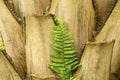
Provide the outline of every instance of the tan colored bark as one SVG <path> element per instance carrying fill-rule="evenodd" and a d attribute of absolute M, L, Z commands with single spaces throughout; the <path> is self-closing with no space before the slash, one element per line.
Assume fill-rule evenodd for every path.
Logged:
<path fill-rule="evenodd" d="M 0 80 L 22 80 L 12 66 L 8 61 L 5 56 L 4 56 L 2 52 L 0 52 Z"/>
<path fill-rule="evenodd" d="M 11 14 L 8 9 L 5 5 L 3 1 L 4 0 L 0 0 L 0 31 L 2 35 L 5 45 L 7 54 L 9 55 L 12 60 L 10 61 L 12 61 L 14 66 L 19 73 L 22 77 L 25 77 L 26 68 L 25 64 L 26 65 L 25 61 L 24 46 L 22 31 L 22 28 L 21 27 L 14 18 Z"/>
<path fill-rule="evenodd" d="M 19 0 L 13 0 L 13 4 L 15 12 L 17 16 L 21 16 L 20 12 L 20 8 L 18 7 L 20 7 L 19 2 Z"/>
<path fill-rule="evenodd" d="M 69 28 L 73 34 L 74 38 L 76 43 L 75 44 L 79 51 L 80 48 L 81 47 L 83 47 L 83 44 L 87 41 L 92 39 L 92 34 L 95 24 L 94 25 L 95 21 L 95 14 L 93 9 L 92 2 L 91 0 L 86 0 L 84 4 L 84 1 L 80 0 L 76 1 L 78 0 L 71 0 L 67 1 L 63 0 L 59 1 L 57 0 L 53 0 L 51 4 L 49 0 L 36 0 L 38 1 L 34 0 L 28 1 L 19 0 L 19 4 L 21 9 L 21 11 L 24 16 L 28 16 L 35 15 L 40 16 L 45 15 L 42 13 L 45 13 L 49 11 L 49 13 L 50 13 L 54 14 L 54 12 L 56 16 L 60 17 L 64 20 L 66 24 Z M 86 4 L 89 4 L 87 7 Z M 85 15 L 82 13 L 86 13 Z M 78 6 L 81 5 L 80 7 Z M 87 21 L 90 20 L 89 22 Z M 50 8 L 50 12 L 49 10 Z M 38 5 L 35 5 L 36 4 Z M 88 15 L 89 14 L 91 15 Z M 79 46 L 80 44 L 80 47 Z"/>
<path fill-rule="evenodd" d="M 13 2 L 13 0 L 4 0 L 4 2 L 7 6 L 9 4 L 8 8 L 10 8 L 12 10 L 15 8 Z"/>
<path fill-rule="evenodd" d="M 0 42 L 3 42 L 2 36 L 0 31 Z"/>
<path fill-rule="evenodd" d="M 42 13 L 47 12 L 45 9 L 50 8 L 49 13 L 57 16 L 63 19 L 71 32 L 72 32 L 76 43 L 75 44 L 78 49 L 78 53 L 81 46 L 82 48 L 83 46 L 83 44 L 87 41 L 92 39 L 92 33 L 94 29 L 95 24 L 95 13 L 93 9 L 92 2 L 91 0 L 86 0 L 85 3 L 81 0 L 80 1 L 74 0 L 64 1 L 66 0 L 57 1 L 59 0 L 53 0 L 51 4 L 51 8 L 48 4 L 49 3 L 50 5 L 50 1 L 49 0 L 45 0 L 45 1 L 39 0 L 37 1 L 34 0 L 30 1 L 26 1 L 20 0 L 20 6 L 22 10 L 21 11 L 26 20 L 26 38 L 27 36 L 26 45 L 27 64 L 28 70 L 28 76 L 34 75 L 39 76 L 42 78 L 52 77 L 51 76 L 51 72 L 48 68 L 49 60 L 49 54 L 52 52 L 50 51 L 51 45 L 50 46 L 49 42 L 51 43 L 52 38 L 50 36 L 53 34 L 49 33 L 54 29 L 52 29 L 54 22 L 49 22 L 49 20 L 47 22 L 48 16 L 46 17 L 42 15 L 46 15 Z M 46 34 L 44 33 L 52 34 L 50 35 L 46 35 L 44 40 L 43 34 Z M 43 41 L 48 39 L 51 41 L 46 42 Z M 41 3 L 39 4 L 40 1 L 41 1 L 43 2 L 43 6 Z M 37 17 L 33 17 L 32 15 L 36 15 Z M 52 20 L 49 15 L 50 21 Z M 46 57 L 45 58 L 42 56 L 46 55 Z M 44 2 L 45 4 L 48 6 L 44 6 Z M 86 4 L 89 4 L 87 7 Z M 45 2 L 46 1 L 47 1 L 47 3 L 45 3 Z M 40 10 L 38 9 L 39 6 Z M 41 16 L 42 16 L 44 17 L 38 17 Z M 37 5 L 34 4 L 36 4 L 37 2 Z M 78 6 L 81 5 L 80 7 Z M 87 14 L 82 14 L 85 13 Z M 47 27 L 45 26 L 48 25 Z M 36 44 L 38 45 L 33 45 Z M 39 10 L 39 12 L 37 11 Z M 47 13 L 45 14 L 47 15 Z M 47 48 L 46 46 L 47 44 Z M 80 48 L 79 46 L 80 44 Z M 48 63 L 46 63 L 47 61 Z M 46 19 L 46 22 L 45 20 Z M 49 23 L 49 26 L 48 24 Z M 35 54 L 37 55 L 34 55 Z"/>
<path fill-rule="evenodd" d="M 63 19 L 64 20 L 66 25 L 73 35 L 73 37 L 75 41 L 76 48 L 78 49 L 78 54 L 81 50 L 80 49 L 82 48 L 87 41 L 91 41 L 92 40 L 94 35 L 93 33 L 95 26 L 95 12 L 93 8 L 92 1 L 93 0 L 9 0 L 7 1 L 12 1 L 11 8 L 13 7 L 13 8 L 17 14 L 15 15 L 19 15 L 26 18 L 26 53 L 27 71 L 27 76 L 32 78 L 32 80 L 37 80 L 41 79 L 50 80 L 56 79 L 55 76 L 48 67 L 50 60 L 50 53 L 52 52 L 52 48 L 53 40 L 52 41 L 53 36 L 52 34 L 54 23 L 51 16 L 48 14 L 52 14 L 57 16 Z M 1 31 L 8 55 L 11 57 L 14 64 L 17 68 L 17 71 L 22 74 L 21 75 L 25 77 L 26 67 L 24 50 L 24 46 L 22 30 L 21 26 L 15 20 L 8 10 L 6 6 L 4 5 L 3 0 L 0 0 L 0 31 Z M 119 69 L 119 62 L 120 64 L 119 55 L 119 45 L 120 41 L 119 34 L 119 27 L 118 29 L 119 23 L 119 14 L 120 14 L 118 5 L 120 1 L 118 1 L 117 8 L 118 9 L 114 10 L 111 16 L 108 21 L 104 27 L 105 27 L 102 31 L 97 37 L 95 41 L 97 42 L 106 40 L 107 41 L 114 39 L 116 40 L 115 45 L 113 52 L 112 67 L 112 73 L 113 73 L 117 74 Z M 108 55 L 109 57 L 105 63 L 109 63 L 110 64 L 110 55 L 112 54 L 108 54 L 103 51 L 102 53 L 104 53 L 103 55 L 99 54 L 99 57 L 96 57 L 98 59 L 96 59 L 98 62 L 99 58 L 103 58 L 100 60 L 102 65 L 103 63 L 106 67 L 104 68 L 100 65 L 95 63 L 93 59 L 96 56 L 97 56 L 97 52 L 92 52 L 96 55 L 94 56 L 93 57 L 91 52 L 91 54 L 86 54 L 86 53 L 88 49 L 89 53 L 90 51 L 88 45 L 92 46 L 90 49 L 92 48 L 93 50 L 93 44 L 95 47 L 96 45 L 95 50 L 100 51 L 97 49 L 105 49 L 107 48 L 103 47 L 104 44 L 106 45 L 104 46 L 109 45 L 104 43 L 99 44 L 90 43 L 86 46 L 87 48 L 86 52 L 83 54 L 83 58 L 85 58 L 83 61 L 92 60 L 94 64 L 91 64 L 92 68 L 90 66 L 90 69 L 93 69 L 97 65 L 100 66 L 101 70 L 106 69 L 105 71 L 108 72 L 104 75 L 107 77 L 106 79 L 103 74 L 102 76 L 100 70 L 96 68 L 98 76 L 94 74 L 95 78 L 97 79 L 100 75 L 101 80 L 108 80 L 108 74 L 109 74 L 108 68 L 111 65 L 106 65 L 101 61 Z M 100 0 L 94 0 L 96 3 L 97 9 L 97 13 L 100 20 L 100 24 L 103 24 L 107 18 L 116 0 L 104 0 L 106 1 Z M 85 78 L 87 73 L 92 73 L 92 72 L 87 69 L 88 71 L 89 72 L 85 71 L 86 73 L 83 72 L 82 73 L 85 77 L 82 78 L 86 80 L 87 78 Z M 86 66 L 87 62 L 86 64 L 83 64 L 83 68 L 79 71 L 86 70 L 84 66 Z M 90 55 L 91 57 L 86 60 L 86 56 Z M 93 76 L 88 77 L 88 78 L 95 79 Z M 111 6 L 110 8 L 107 6 Z M 113 50 L 109 50 L 109 52 L 111 51 Z"/>
<path fill-rule="evenodd" d="M 120 0 L 118 0 L 118 1 L 115 8 L 114 9 L 111 15 L 107 21 L 105 25 L 100 33 L 96 38 L 95 40 L 96 42 L 101 41 L 109 41 L 115 39 L 116 41 L 115 40 L 115 45 L 113 51 L 112 61 L 111 66 L 111 73 L 115 75 L 112 76 L 117 77 L 118 77 L 118 76 L 120 72 L 120 56 L 119 51 L 120 53 L 120 46 L 119 48 L 120 44 Z"/>
<path fill-rule="evenodd" d="M 104 25 L 106 21 L 111 13 L 117 1 L 118 0 L 93 0 L 94 5 L 96 13 L 96 34 L 98 34 Z"/>
<path fill-rule="evenodd" d="M 42 16 L 46 14 L 48 14 L 49 9 L 51 4 L 51 1 L 49 0 L 18 0 L 19 5 L 18 3 L 20 10 L 21 14 L 24 16 L 29 16 L 33 15 Z"/>
<path fill-rule="evenodd" d="M 21 14 L 20 13 L 19 4 L 18 6 L 18 1 L 16 0 L 4 0 L 4 2 L 7 7 L 11 13 L 17 21 L 18 22 L 20 23 L 18 24 L 24 25 L 22 24 L 24 19 L 23 18 Z"/>
<path fill-rule="evenodd" d="M 83 53 L 83 55 L 80 62 L 82 66 L 81 68 L 80 66 L 75 74 L 75 76 L 76 76 L 81 80 L 109 80 L 110 70 L 110 66 L 112 55 L 113 48 L 114 44 L 114 41 L 110 42 L 106 42 L 96 43 L 92 42 L 94 43 L 91 42 L 86 44 L 85 49 Z"/>
<path fill-rule="evenodd" d="M 55 76 L 51 71 L 49 68 L 50 58 L 50 54 L 52 51 L 52 47 L 51 47 L 53 43 L 53 38 L 52 40 L 53 36 L 53 31 L 54 23 L 50 15 L 46 16 L 38 17 L 32 16 L 24 18 L 26 19 L 26 57 L 27 63 L 26 61 L 27 65 L 28 73 L 27 72 L 28 77 L 32 76 L 33 77 L 37 77 L 39 79 L 44 79 L 48 78 L 55 77 Z"/>

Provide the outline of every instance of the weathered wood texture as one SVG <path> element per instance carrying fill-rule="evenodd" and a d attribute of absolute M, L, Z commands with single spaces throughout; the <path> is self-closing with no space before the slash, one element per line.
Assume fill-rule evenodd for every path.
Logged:
<path fill-rule="evenodd" d="M 114 77 L 118 77 L 118 76 L 120 72 L 120 0 L 118 0 L 118 1 L 111 15 L 107 21 L 105 25 L 100 33 L 96 38 L 95 40 L 96 42 L 105 41 L 109 41 L 115 39 L 116 43 L 115 41 L 115 46 L 114 46 L 112 59 L 111 68 L 111 73 L 114 74 Z M 116 78 L 115 80 L 117 80 Z M 120 80 L 119 78 L 118 80 Z"/>
<path fill-rule="evenodd" d="M 94 5 L 93 3 L 96 13 L 96 29 L 95 27 L 96 31 L 96 36 L 98 34 L 104 25 L 106 21 L 111 13 L 117 1 L 118 0 L 93 0 Z"/>
<path fill-rule="evenodd" d="M 24 16 L 29 16 L 33 15 L 42 16 L 46 14 L 48 14 L 49 9 L 51 4 L 51 0 L 17 0 L 18 2 L 19 7 L 21 15 Z"/>
<path fill-rule="evenodd" d="M 24 49 L 24 44 L 23 40 L 22 29 L 21 27 L 14 18 L 11 14 L 8 9 L 5 5 L 3 1 L 4 0 L 0 0 L 0 31 L 2 35 L 4 42 L 5 43 L 6 51 L 11 58 L 14 64 L 14 65 L 21 76 L 25 76 L 26 68 L 25 58 Z"/>
<path fill-rule="evenodd" d="M 12 0 L 13 2 L 14 9 L 16 13 L 17 16 L 21 16 L 20 10 L 19 6 L 20 6 L 18 1 L 20 0 Z"/>
<path fill-rule="evenodd" d="M 95 12 L 93 8 L 92 1 L 93 0 L 59 0 L 61 1 L 57 0 L 53 0 L 51 4 L 51 8 L 49 13 L 54 14 L 59 17 L 63 19 L 65 22 L 65 23 L 68 27 L 68 28 L 71 32 L 72 34 L 73 32 L 73 37 L 75 41 L 76 49 L 77 47 L 79 53 L 80 48 L 84 46 L 85 42 L 90 40 L 93 39 L 93 33 L 92 35 L 95 25 Z"/>
<path fill-rule="evenodd" d="M 27 38 L 26 43 L 26 52 L 27 60 L 28 76 L 35 75 L 40 77 L 43 78 L 51 77 L 51 75 L 53 76 L 48 67 L 49 61 L 50 59 L 49 54 L 53 51 L 50 51 L 51 45 L 49 44 L 52 44 L 52 35 L 51 31 L 53 30 L 52 28 L 54 25 L 54 21 L 53 23 L 52 19 L 50 15 L 48 19 L 48 14 L 54 14 L 59 17 L 63 19 L 71 32 L 72 32 L 75 40 L 75 44 L 79 52 L 80 48 L 86 43 L 84 42 L 91 40 L 93 36 L 92 35 L 95 25 L 95 13 L 92 4 L 92 0 L 86 0 L 85 2 L 81 0 L 63 0 L 59 1 L 57 0 L 53 0 L 51 3 L 50 0 L 35 0 L 27 1 L 19 0 L 19 3 L 21 10 L 22 15 L 25 17 L 26 21 L 26 36 Z M 87 7 L 86 4 L 89 4 Z M 39 16 L 43 16 L 44 17 L 39 17 Z M 46 17 L 44 16 L 42 15 L 46 15 Z M 45 56 L 45 57 L 42 56 L 46 55 Z M 34 17 L 32 16 L 35 15 Z M 37 18 L 38 17 L 40 18 Z"/>
<path fill-rule="evenodd" d="M 17 16 L 18 16 L 22 15 L 20 13 L 20 7 L 19 9 L 20 5 L 18 1 L 20 0 L 4 0 L 6 4 L 7 3 L 8 4 L 7 7 L 11 9 L 10 10 L 14 11 Z"/>
<path fill-rule="evenodd" d="M 12 66 L 3 54 L 4 53 L 0 52 L 0 80 L 22 80 Z"/>
<path fill-rule="evenodd" d="M 79 51 L 81 46 L 82 48 L 85 42 L 90 40 L 93 39 L 93 32 L 95 25 L 95 12 L 92 5 L 92 0 L 84 0 L 86 1 L 80 0 L 52 0 L 52 2 L 49 0 L 31 0 L 27 1 L 19 0 L 18 2 L 19 4 L 19 8 L 22 10 L 20 11 L 23 16 L 30 16 L 32 15 L 41 16 L 49 14 L 52 14 L 57 16 L 63 19 L 71 32 L 72 32 L 75 40 L 76 47 L 77 47 Z M 87 6 L 85 5 L 88 4 Z"/>
<path fill-rule="evenodd" d="M 86 44 L 85 49 L 83 53 L 83 55 L 80 62 L 82 66 L 81 68 L 80 66 L 75 74 L 75 76 L 76 76 L 81 80 L 109 80 L 110 72 L 110 66 L 112 55 L 113 48 L 114 44 L 114 41 L 110 42 L 108 42 L 96 43 L 92 42 L 94 43 L 91 42 Z"/>
<path fill-rule="evenodd" d="M 48 77 L 54 77 L 48 67 L 49 61 L 49 54 L 52 52 L 50 46 L 51 48 L 52 41 L 51 34 L 52 28 L 54 25 L 54 24 L 51 17 L 45 16 L 43 15 L 54 14 L 63 19 L 71 32 L 72 32 L 75 40 L 75 44 L 78 50 L 78 52 L 80 52 L 79 49 L 83 47 L 86 41 L 89 41 L 93 39 L 93 32 L 96 24 L 95 23 L 95 12 L 93 8 L 92 1 L 93 0 L 52 0 L 52 3 L 51 0 L 7 0 L 12 2 L 11 5 L 17 14 L 18 15 L 25 17 L 26 21 L 27 28 L 26 29 L 27 34 L 26 35 L 27 37 L 26 42 L 26 53 L 27 59 L 26 57 L 27 63 L 28 73 L 27 73 L 29 77 L 31 76 L 39 78 L 44 78 L 44 79 Z M 99 26 L 103 25 L 110 13 L 116 0 L 105 0 L 103 4 L 102 1 L 98 0 L 94 0 L 96 9 L 97 19 L 97 25 Z M 12 44 L 13 45 L 13 43 L 17 45 L 14 45 L 15 46 L 21 45 L 19 46 L 20 48 L 18 49 L 23 49 L 23 41 L 21 32 L 20 31 L 20 35 L 17 36 L 18 39 L 20 37 L 21 40 L 16 41 L 16 37 L 15 39 Z M 7 32 L 6 34 L 2 34 L 5 35 L 12 33 L 10 32 L 15 32 L 13 31 L 9 31 L 6 29 L 2 28 L 1 30 L 5 31 L 6 30 Z M 15 27 L 16 25 L 20 28 L 14 28 L 21 31 L 22 31 L 19 25 L 15 23 Z M 25 57 L 23 58 L 24 57 L 20 55 L 19 57 L 23 59 L 20 60 L 24 61 Z M 36 17 L 34 16 L 44 16 L 42 17 Z M 10 48 L 9 48 L 12 52 L 14 50 Z M 9 40 L 9 38 L 13 38 L 11 36 L 7 39 Z M 3 26 L 4 22 L 1 21 Z M 43 34 L 45 34 L 45 37 L 43 37 Z M 43 54 L 47 56 L 43 57 Z M 13 26 L 12 24 L 14 23 L 11 23 L 12 27 Z M 20 43 L 20 44 L 17 43 L 21 42 Z M 7 24 L 9 21 L 6 23 Z M 13 5 L 14 3 L 14 7 Z M 49 26 L 48 24 L 49 22 Z"/>
<path fill-rule="evenodd" d="M 3 42 L 2 36 L 0 31 L 0 42 Z"/>
<path fill-rule="evenodd" d="M 4 0 L 4 2 L 7 7 L 11 13 L 17 21 L 17 23 L 18 21 L 21 25 L 23 21 L 24 20 L 21 14 L 20 13 L 18 2 L 17 0 Z"/>
<path fill-rule="evenodd" d="M 53 31 L 54 23 L 50 15 L 47 16 L 39 17 L 32 16 L 24 18 L 26 19 L 26 56 L 28 73 L 27 73 L 29 78 L 30 76 L 35 77 L 36 77 L 40 79 L 44 79 L 48 78 L 55 77 L 51 71 L 48 67 L 49 67 L 50 59 L 50 54 L 52 51 L 52 47 L 51 47 L 53 43 L 52 39 L 53 37 Z"/>

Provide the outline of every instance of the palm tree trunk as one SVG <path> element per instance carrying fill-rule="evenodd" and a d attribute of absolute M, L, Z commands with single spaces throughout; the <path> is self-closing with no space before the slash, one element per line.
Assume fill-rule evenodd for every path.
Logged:
<path fill-rule="evenodd" d="M 120 40 L 119 39 L 119 9 L 120 1 L 114 0 L 78 0 L 0 0 L 0 30 L 6 49 L 6 53 L 4 54 L 3 55 L 2 51 L 0 56 L 3 61 L 0 68 L 0 71 L 4 73 L 0 78 L 1 79 L 6 76 L 5 80 L 10 80 L 9 78 L 17 80 L 26 80 L 24 79 L 31 80 L 56 80 L 60 78 L 53 72 L 49 69 L 50 58 L 50 54 L 53 52 L 52 45 L 54 43 L 53 40 L 54 35 L 53 34 L 53 28 L 55 24 L 54 21 L 53 15 L 54 15 L 61 18 L 65 23 L 68 28 L 68 29 L 72 34 L 75 41 L 75 46 L 78 51 L 78 55 L 80 62 L 82 65 L 81 69 L 80 66 L 75 73 L 75 77 L 76 76 L 82 80 L 110 80 L 108 79 L 114 80 L 113 77 L 116 80 L 119 76 L 119 68 L 120 68 L 119 64 L 120 60 L 119 56 L 119 49 L 120 51 L 119 44 Z M 11 67 L 7 69 L 6 67 L 12 66 Z M 8 65 L 3 65 L 5 63 Z M 6 75 L 11 74 L 8 76 Z M 8 72 L 7 74 L 5 73 Z"/>

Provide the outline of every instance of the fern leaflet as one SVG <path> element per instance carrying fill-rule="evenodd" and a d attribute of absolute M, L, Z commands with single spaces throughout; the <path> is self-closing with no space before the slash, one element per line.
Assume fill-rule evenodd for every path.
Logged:
<path fill-rule="evenodd" d="M 78 80 L 74 78 L 72 76 L 72 71 L 76 69 L 79 65 L 77 59 L 76 50 L 74 46 L 74 40 L 72 40 L 72 36 L 70 32 L 69 32 L 62 19 L 58 18 L 55 19 L 55 20 L 57 24 L 54 28 L 54 43 L 53 47 L 55 51 L 55 53 L 52 53 L 51 56 L 51 63 L 49 67 L 55 72 L 63 79 L 61 80 Z"/>

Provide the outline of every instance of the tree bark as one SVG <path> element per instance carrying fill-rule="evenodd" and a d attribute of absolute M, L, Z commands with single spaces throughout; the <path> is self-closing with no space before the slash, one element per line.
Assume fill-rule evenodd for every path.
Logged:
<path fill-rule="evenodd" d="M 52 41 L 53 39 L 53 29 L 54 23 L 50 15 L 46 16 L 40 17 L 37 17 L 33 16 L 24 18 L 26 19 L 26 55 L 28 76 L 37 77 L 40 79 L 45 79 L 53 77 L 54 78 L 55 76 L 51 71 L 49 68 L 50 58 L 50 54 L 52 51 L 52 47 L 51 47 L 53 43 Z"/>
<path fill-rule="evenodd" d="M 14 17 L 13 17 L 4 3 L 3 0 L 0 0 L 0 31 L 2 35 L 6 49 L 7 54 L 8 54 L 11 59 L 11 61 L 13 64 L 15 68 L 21 76 L 21 77 L 25 77 L 26 71 L 26 67 L 25 54 L 24 45 L 24 41 L 23 37 L 22 28 L 17 22 Z"/>
<path fill-rule="evenodd" d="M 81 0 L 71 0 L 67 1 L 61 0 L 62 1 L 55 0 L 57 1 L 53 0 L 51 3 L 49 0 L 42 1 L 42 0 L 36 1 L 36 0 L 27 1 L 19 0 L 19 4 L 21 9 L 20 13 L 21 12 L 23 16 L 26 20 L 26 51 L 27 61 L 28 75 L 29 77 L 32 75 L 40 76 L 41 78 L 45 78 L 49 75 L 51 75 L 51 71 L 49 74 L 48 64 L 49 64 L 49 55 L 52 51 L 50 49 L 52 45 L 52 38 L 50 38 L 51 32 L 49 31 L 52 31 L 52 27 L 54 26 L 54 22 L 52 20 L 51 16 L 49 14 L 55 15 L 63 19 L 64 20 L 66 25 L 73 35 L 75 40 L 75 44 L 79 54 L 80 50 L 80 47 L 84 47 L 85 42 L 91 40 L 93 37 L 93 33 L 92 35 L 95 25 L 95 13 L 93 9 L 92 2 L 92 0 L 86 0 L 85 2 Z M 45 57 L 41 56 L 44 54 L 46 54 L 46 55 Z M 44 23 L 43 21 L 44 21 L 43 17 L 44 18 L 46 19 Z M 86 4 L 90 4 L 88 6 L 84 5 Z M 39 65 L 38 64 L 36 65 L 36 61 L 37 63 L 39 62 Z M 46 30 L 48 34 L 47 36 L 46 34 Z M 39 4 L 40 1 L 43 2 Z M 86 13 L 86 15 L 82 14 L 85 13 Z M 34 5 L 37 3 L 38 5 Z M 47 41 L 49 42 L 43 42 L 46 41 Z M 38 16 L 40 18 L 37 18 Z M 47 59 L 46 57 L 47 56 L 48 56 Z M 81 5 L 80 7 L 78 6 Z M 45 38 L 43 37 L 46 36 Z M 47 40 L 49 39 L 50 41 Z M 48 46 L 50 47 L 45 47 Z M 38 67 L 38 65 L 39 67 L 39 70 Z M 36 15 L 37 17 L 35 17 Z M 49 46 L 50 44 L 51 46 Z M 38 56 L 38 60 L 37 58 Z M 32 7 L 29 7 L 30 6 Z M 63 6 L 65 7 L 62 7 Z M 41 8 L 38 8 L 39 7 Z M 47 9 L 48 8 L 50 9 Z M 91 15 L 88 15 L 89 14 Z M 87 15 L 89 16 L 86 16 Z M 88 21 L 89 20 L 91 21 Z M 36 34 L 33 34 L 34 33 Z M 35 44 L 37 45 L 34 45 Z M 34 55 L 35 54 L 37 55 Z"/>
<path fill-rule="evenodd" d="M 83 67 L 79 67 L 75 74 L 75 76 L 79 78 L 81 80 L 109 80 L 110 74 L 110 66 L 111 62 L 112 54 L 114 43 L 114 41 L 110 42 L 105 42 L 99 43 L 91 42 L 86 44 L 85 49 L 83 53 L 83 55 L 80 62 L 82 66 Z"/>
<path fill-rule="evenodd" d="M 20 12 L 22 15 L 23 16 L 29 16 L 33 15 L 40 16 L 47 15 L 51 4 L 51 0 L 24 0 L 26 1 L 22 0 L 18 0 L 20 11 Z"/>
<path fill-rule="evenodd" d="M 120 36 L 119 38 L 120 33 L 120 29 L 119 25 L 120 27 L 119 21 L 120 23 L 120 14 L 119 16 L 120 12 L 120 1 L 118 0 L 118 1 L 112 13 L 111 14 L 111 15 L 107 21 L 105 25 L 100 33 L 95 39 L 96 42 L 105 41 L 109 41 L 114 39 L 115 41 L 115 45 L 113 51 L 112 61 L 111 66 L 111 70 L 112 76 L 117 78 L 119 76 L 120 68 L 120 63 L 119 65 L 120 61 L 120 56 L 119 51 L 120 53 L 120 46 L 119 48 L 120 44 Z M 117 80 L 116 78 L 115 80 Z"/>
<path fill-rule="evenodd" d="M 78 68 L 76 75 L 83 80 L 108 80 L 109 78 L 110 67 L 112 51 L 113 51 L 111 70 L 112 77 L 116 80 L 120 72 L 119 67 L 120 69 L 120 64 L 119 66 L 120 60 L 120 56 L 119 52 L 120 50 L 119 45 L 120 47 L 119 26 L 119 17 L 120 12 L 119 9 L 120 1 L 114 0 L 81 0 L 5 0 L 4 4 L 4 0 L 0 0 L 0 31 L 2 35 L 5 45 L 7 53 L 7 55 L 8 56 L 0 55 L 5 58 L 6 57 L 12 64 L 15 69 L 23 79 L 27 76 L 27 80 L 57 80 L 58 78 L 49 68 L 50 58 L 50 54 L 54 51 L 52 50 L 53 38 L 53 26 L 55 25 L 53 21 L 53 16 L 50 15 L 54 15 L 63 19 L 66 25 L 72 34 L 75 41 L 75 47 L 76 47 L 78 51 L 78 55 L 83 54 L 81 62 L 82 66 L 81 68 Z M 93 41 L 97 31 L 99 32 L 102 27 L 104 28 L 102 30 L 95 39 L 95 43 L 88 43 L 86 46 L 86 42 Z M 112 40 L 115 40 L 115 44 L 114 46 L 114 42 L 108 42 Z M 115 8 L 114 7 L 114 6 L 117 1 L 117 4 Z M 114 8 L 113 13 L 112 11 L 113 7 Z M 10 79 L 6 78 L 4 78 L 8 80 Z M 2 66 L 0 69 L 1 69 L 2 72 Z M 8 1 L 8 5 L 6 2 Z M 7 4 L 8 8 L 6 6 Z M 102 42 L 105 41 L 107 42 Z M 85 50 L 84 49 L 85 45 Z M 16 71 L 15 74 L 16 76 Z"/>
<path fill-rule="evenodd" d="M 95 31 L 96 29 L 95 35 L 96 35 L 100 32 L 103 27 L 105 23 L 109 17 L 111 13 L 114 8 L 115 4 L 116 6 L 117 0 L 93 0 L 93 4 L 96 12 L 96 26 Z"/>
<path fill-rule="evenodd" d="M 0 79 L 3 80 L 22 80 L 19 76 L 17 72 L 15 71 L 13 67 L 6 58 L 2 52 L 0 52 Z"/>

